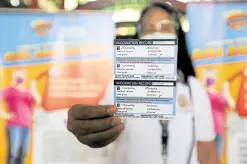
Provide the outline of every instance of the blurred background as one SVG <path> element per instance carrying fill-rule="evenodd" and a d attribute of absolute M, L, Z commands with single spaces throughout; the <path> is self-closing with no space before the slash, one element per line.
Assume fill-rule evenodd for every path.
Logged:
<path fill-rule="evenodd" d="M 181 14 L 181 19 L 183 26 L 184 31 L 186 32 L 189 30 L 189 26 L 186 20 L 185 13 L 186 15 L 186 5 L 190 0 L 172 0 L 168 1 L 160 0 L 0 0 L 0 7 L 9 8 L 27 8 L 40 9 L 44 10 L 48 12 L 55 12 L 59 10 L 73 11 L 74 10 L 102 10 L 107 11 L 115 13 L 114 14 L 113 18 L 116 24 L 116 34 L 117 38 L 134 38 L 136 33 L 135 24 L 139 17 L 140 13 L 144 6 L 145 6 L 151 2 L 165 2 L 177 8 Z"/>
<path fill-rule="evenodd" d="M 85 10 L 99 10 L 113 13 L 113 19 L 115 23 L 115 35 L 117 39 L 129 39 L 136 38 L 136 23 L 140 16 L 141 10 L 151 2 L 161 2 L 166 3 L 177 8 L 183 31 L 187 33 L 188 45 L 198 77 L 205 86 L 205 72 L 209 71 L 217 72 L 213 80 L 216 90 L 215 94 L 221 93 L 223 86 L 229 82 L 227 93 L 231 95 L 238 106 L 233 113 L 228 108 L 222 116 L 226 119 L 221 119 L 224 130 L 223 139 L 221 148 L 223 149 L 222 164 L 247 164 L 247 80 L 247 4 L 247 0 L 0 0 L 0 8 L 31 9 L 54 13 L 61 10 L 67 12 Z M 45 164 L 43 163 L 30 162 L 34 159 L 41 162 L 43 157 L 41 152 L 47 153 L 50 158 L 55 161 L 63 157 L 70 160 L 78 161 L 86 159 L 95 160 L 92 164 L 99 163 L 95 161 L 109 155 L 108 149 L 99 150 L 100 157 L 98 159 L 92 150 L 87 147 L 82 148 L 78 141 L 69 134 L 64 124 L 67 118 L 67 110 L 63 116 L 58 109 L 58 113 L 51 118 L 58 121 L 52 121 L 52 123 L 45 125 L 45 131 L 41 128 L 35 131 L 36 136 L 32 138 L 32 143 L 40 152 L 31 150 L 27 157 L 27 164 Z M 27 24 L 20 19 L 16 18 L 12 20 L 5 19 L 6 24 L 2 23 L 2 31 L 0 41 L 1 53 L 10 51 L 26 41 L 33 49 L 42 49 L 41 54 L 48 58 L 52 56 L 54 44 L 43 46 L 50 39 L 49 36 L 44 39 L 31 40 L 28 36 L 33 36 L 29 28 L 25 28 Z M 92 39 L 94 46 L 91 51 L 100 52 L 94 47 L 98 47 L 98 34 L 103 34 L 102 31 L 108 31 L 105 36 L 110 33 L 110 46 L 112 46 L 113 32 L 114 26 L 104 26 L 103 30 L 98 30 L 98 25 L 109 25 L 99 18 L 97 21 L 87 21 L 92 23 L 88 29 L 95 31 L 88 33 Z M 99 64 L 98 56 L 94 59 L 89 61 L 83 58 L 90 67 L 94 73 L 90 72 L 87 66 L 82 67 L 86 75 L 92 75 L 92 79 L 101 79 L 103 73 L 99 72 L 108 70 L 101 67 L 107 63 L 111 66 L 112 60 L 108 52 L 110 60 L 106 59 L 102 60 L 104 64 Z M 0 122 L 0 164 L 6 160 L 7 144 L 4 126 L 5 122 Z M 45 64 L 29 65 L 25 67 L 29 72 L 30 78 L 38 73 L 43 75 L 55 62 L 50 65 Z M 2 63 L 0 58 L 0 79 L 4 74 L 8 74 L 9 78 L 2 78 L 5 80 L 0 81 L 0 88 L 3 88 L 10 84 L 12 75 L 10 66 L 7 62 L 7 71 L 1 68 Z M 84 55 L 80 47 L 65 45 L 61 50 L 68 50 L 61 53 L 62 58 L 67 52 L 70 55 Z M 50 30 L 51 24 L 41 20 L 40 22 L 41 32 L 46 32 Z M 43 78 L 38 87 L 42 94 L 46 81 Z M 77 38 L 78 33 L 73 30 L 69 31 L 67 35 L 72 31 L 73 37 Z M 68 24 L 62 21 L 57 23 L 67 26 Z M 24 55 L 13 52 L 14 60 L 17 55 Z M 61 126 L 56 126 L 59 121 L 62 121 Z M 11 20 L 18 25 L 15 27 L 13 26 Z M 51 42 L 57 43 L 58 38 L 54 37 L 56 40 Z M 35 18 L 29 17 L 27 22 Z M 60 49 L 60 44 L 54 49 Z M 201 3 L 188 3 L 192 1 Z M 19 28 L 20 23 L 24 28 Z M 90 28 L 96 26 L 96 30 Z M 12 39 L 9 43 L 6 39 Z M 72 64 L 71 70 L 75 69 Z M 9 30 L 10 26 L 15 28 Z M 40 44 L 37 48 L 36 42 Z M 79 30 L 75 26 L 74 30 Z M 88 80 L 88 85 L 92 83 Z M 50 126 L 54 122 L 55 126 Z M 16 34 L 11 33 L 15 30 Z M 70 50 L 74 48 L 75 52 Z M 58 152 L 55 156 L 52 154 Z M 47 97 L 44 93 L 42 96 Z M 17 42 L 13 42 L 14 38 Z M 63 149 L 63 153 L 59 152 Z M 73 25 L 78 26 L 76 23 Z"/>

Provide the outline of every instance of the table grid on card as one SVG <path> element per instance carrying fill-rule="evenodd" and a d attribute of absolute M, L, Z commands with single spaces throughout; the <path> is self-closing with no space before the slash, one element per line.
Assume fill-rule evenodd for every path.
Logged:
<path fill-rule="evenodd" d="M 118 116 L 126 118 L 149 118 L 160 119 L 160 120 L 173 118 L 175 114 L 175 107 L 177 67 L 177 40 L 138 40 L 115 40 L 114 43 L 115 47 L 114 64 L 114 98 L 115 104 L 118 108 Z"/>

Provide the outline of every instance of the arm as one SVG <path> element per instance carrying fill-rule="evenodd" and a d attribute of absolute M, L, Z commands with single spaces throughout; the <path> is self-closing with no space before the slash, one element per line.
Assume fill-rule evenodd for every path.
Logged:
<path fill-rule="evenodd" d="M 162 150 L 161 139 L 161 130 L 159 121 L 155 120 L 128 120 L 127 124 L 125 129 L 114 144 L 114 151 L 113 158 L 111 162 L 114 164 L 125 164 L 129 163 L 144 164 L 151 164 L 153 163 L 158 164 L 162 164 L 163 162 L 161 154 Z M 100 105 L 114 104 L 114 87 L 113 80 L 111 80 L 108 85 L 108 89 L 107 90 L 104 98 L 100 101 Z M 152 140 L 149 138 L 152 137 Z"/>
<path fill-rule="evenodd" d="M 198 159 L 200 163 L 201 164 L 219 164 L 219 158 L 218 160 L 216 145 L 214 140 L 215 138 L 215 134 L 213 121 L 210 102 L 208 98 L 208 96 L 205 90 L 202 86 L 199 81 L 198 81 L 194 78 L 190 78 L 190 83 L 192 91 L 193 101 L 195 122 L 195 130 L 197 143 Z"/>
<path fill-rule="evenodd" d="M 5 111 L 1 110 L 0 111 L 0 118 L 5 119 L 9 116 L 8 115 Z"/>
<path fill-rule="evenodd" d="M 10 113 L 3 111 L 5 110 L 0 109 L 0 118 L 8 120 L 13 118 L 13 115 Z M 1 105 L 4 99 L 4 91 L 1 91 L 0 94 L 0 103 Z"/>
<path fill-rule="evenodd" d="M 0 110 L 0 118 L 4 119 L 9 120 L 13 118 L 13 115 L 10 113 L 6 112 L 2 110 Z"/>
<path fill-rule="evenodd" d="M 197 144 L 198 155 L 198 159 L 200 163 L 201 164 L 220 164 L 220 162 L 217 155 L 216 144 L 214 141 L 206 141 L 208 142 L 202 141 L 198 141 Z"/>
<path fill-rule="evenodd" d="M 235 110 L 236 106 L 235 102 L 231 95 L 229 87 L 229 83 L 227 82 L 226 81 L 223 85 L 223 89 L 222 94 L 226 101 L 226 102 L 227 108 L 228 106 L 231 110 Z"/>
<path fill-rule="evenodd" d="M 31 81 L 31 89 L 32 97 L 33 95 L 35 102 L 38 104 L 36 105 L 41 105 L 41 100 L 42 102 L 41 97 L 37 89 L 37 85 L 36 80 L 32 80 L 34 81 Z"/>

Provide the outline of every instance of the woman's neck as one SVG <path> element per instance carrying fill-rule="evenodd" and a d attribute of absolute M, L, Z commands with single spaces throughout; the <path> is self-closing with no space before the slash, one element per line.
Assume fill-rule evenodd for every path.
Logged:
<path fill-rule="evenodd" d="M 23 91 L 25 91 L 26 90 L 23 84 L 17 84 L 13 86 L 18 90 Z"/>
<path fill-rule="evenodd" d="M 212 86 L 208 87 L 207 86 L 206 90 L 211 93 L 217 93 L 217 90 Z"/>

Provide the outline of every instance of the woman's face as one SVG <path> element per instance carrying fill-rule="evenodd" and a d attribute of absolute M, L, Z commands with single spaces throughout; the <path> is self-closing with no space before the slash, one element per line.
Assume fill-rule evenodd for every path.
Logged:
<path fill-rule="evenodd" d="M 205 70 L 204 72 L 204 76 L 205 82 L 204 80 L 206 87 L 214 86 L 216 82 L 216 71 L 214 70 Z"/>
<path fill-rule="evenodd" d="M 142 31 L 142 36 L 151 35 L 155 33 L 166 34 L 171 34 L 176 36 L 176 32 L 175 23 L 174 21 L 169 14 L 169 13 L 157 7 L 149 10 L 145 15 L 143 19 L 142 26 L 143 26 Z"/>
<path fill-rule="evenodd" d="M 26 74 L 25 75 L 25 70 L 23 69 L 17 69 L 19 70 L 14 70 L 13 75 L 13 79 L 15 84 L 18 85 L 23 84 L 25 80 Z"/>

